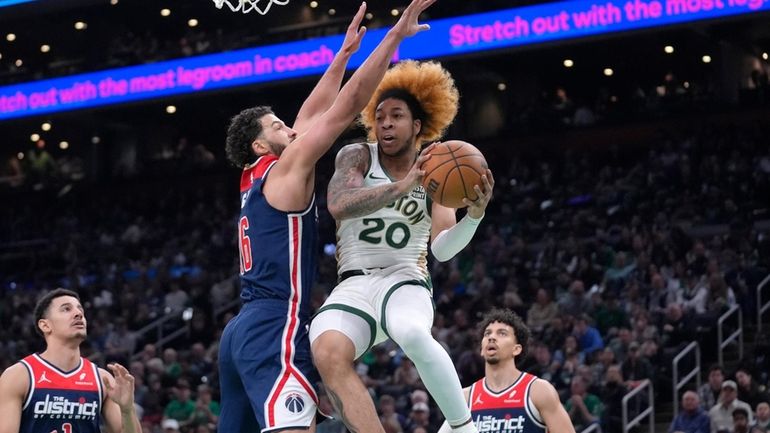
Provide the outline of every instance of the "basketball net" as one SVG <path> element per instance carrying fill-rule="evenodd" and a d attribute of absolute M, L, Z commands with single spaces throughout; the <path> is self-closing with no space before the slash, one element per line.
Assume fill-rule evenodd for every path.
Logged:
<path fill-rule="evenodd" d="M 273 4 L 284 5 L 288 4 L 290 0 L 213 0 L 215 5 L 218 9 L 222 9 L 224 5 L 227 5 L 231 11 L 236 12 L 240 11 L 245 14 L 250 12 L 255 11 L 262 15 L 266 15 L 269 11 L 272 5 Z"/>

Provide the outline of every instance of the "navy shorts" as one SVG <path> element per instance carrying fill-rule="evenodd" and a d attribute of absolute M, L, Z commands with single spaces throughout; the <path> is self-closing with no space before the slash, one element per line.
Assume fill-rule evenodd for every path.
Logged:
<path fill-rule="evenodd" d="M 312 363 L 308 333 L 309 318 L 300 318 L 296 312 L 288 312 L 289 305 L 286 301 L 272 300 L 257 300 L 245 304 L 239 313 L 226 326 L 220 342 L 219 355 L 219 369 L 221 389 L 221 409 L 218 431 L 232 433 L 248 433 L 297 428 L 308 428 L 316 415 L 318 399 L 315 386 L 320 379 Z"/>

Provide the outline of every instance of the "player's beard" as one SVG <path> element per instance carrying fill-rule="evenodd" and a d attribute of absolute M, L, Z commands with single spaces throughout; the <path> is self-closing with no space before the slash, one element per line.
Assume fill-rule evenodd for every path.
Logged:
<path fill-rule="evenodd" d="M 490 365 L 496 365 L 500 363 L 500 359 L 495 356 L 492 356 L 485 359 L 485 362 Z"/>

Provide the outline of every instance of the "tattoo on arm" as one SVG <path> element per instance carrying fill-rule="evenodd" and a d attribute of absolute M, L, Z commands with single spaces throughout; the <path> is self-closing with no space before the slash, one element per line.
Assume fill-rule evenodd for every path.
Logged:
<path fill-rule="evenodd" d="M 369 162 L 368 149 L 362 146 L 355 145 L 344 148 L 338 154 L 335 163 L 335 171 L 328 185 L 328 207 L 335 219 L 339 220 L 367 215 L 395 201 L 403 195 L 397 184 L 393 183 L 374 187 L 363 187 L 363 178 L 366 173 Z"/>
<path fill-rule="evenodd" d="M 351 433 L 357 433 L 358 431 L 352 424 L 352 423 L 345 415 L 343 403 L 339 396 L 332 390 L 327 388 L 327 392 L 329 396 L 331 402 L 334 407 L 339 413 L 341 419 L 344 424 Z"/>

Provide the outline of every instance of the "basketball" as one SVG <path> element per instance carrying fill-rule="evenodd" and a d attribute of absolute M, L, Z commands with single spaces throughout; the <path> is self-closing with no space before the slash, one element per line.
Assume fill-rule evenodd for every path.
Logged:
<path fill-rule="evenodd" d="M 483 186 L 481 176 L 486 173 L 488 166 L 483 154 L 475 147 L 469 143 L 457 139 L 437 144 L 435 148 L 430 151 L 431 158 L 424 163 L 422 167 L 425 172 L 425 176 L 423 180 L 423 186 L 433 200 L 444 206 L 452 208 L 466 207 L 462 200 L 466 197 L 472 201 L 478 198 L 474 189 L 475 185 Z"/>

